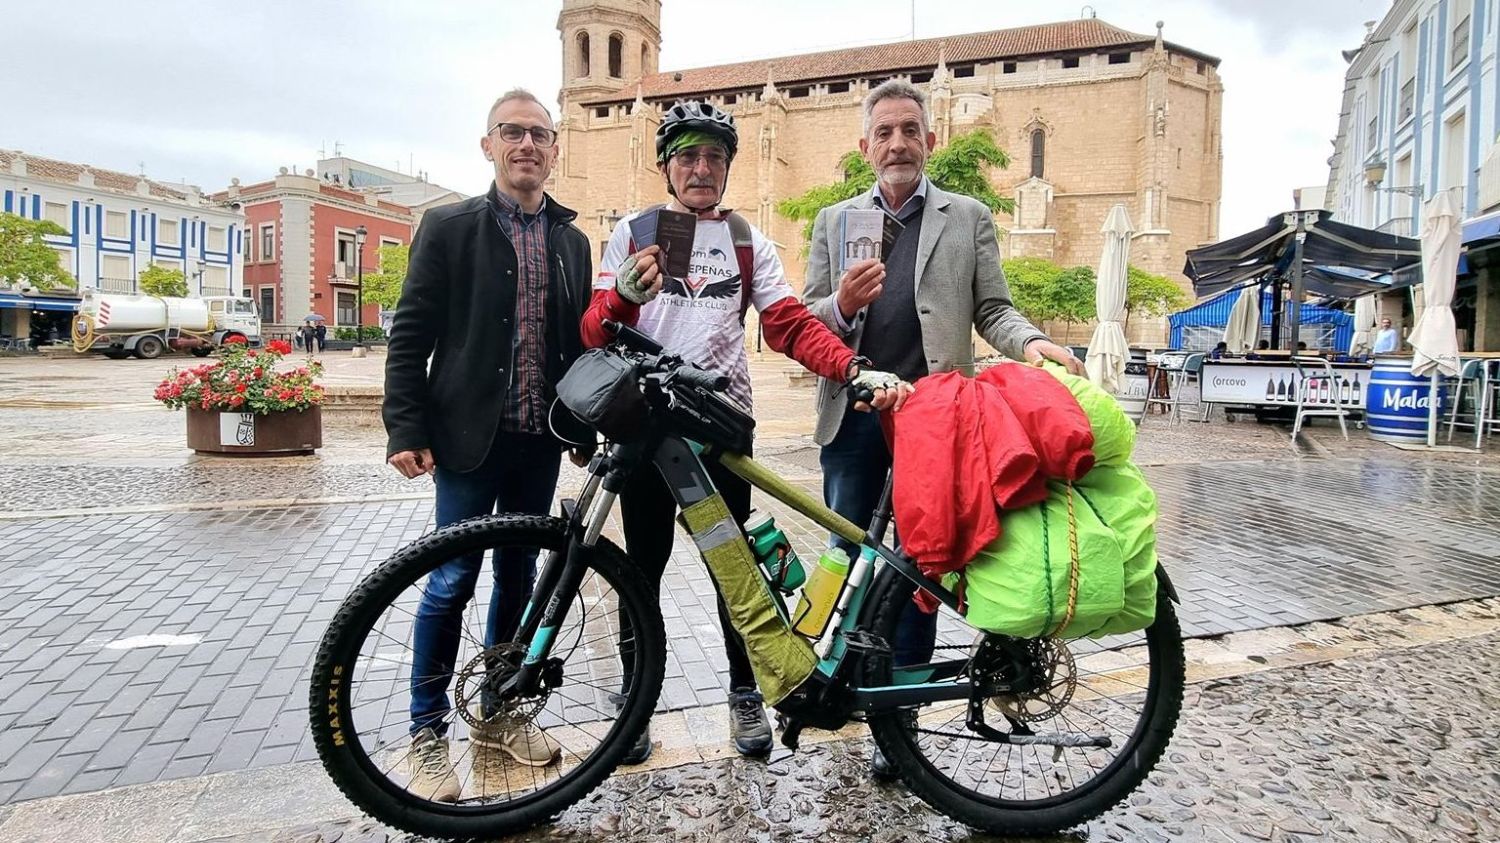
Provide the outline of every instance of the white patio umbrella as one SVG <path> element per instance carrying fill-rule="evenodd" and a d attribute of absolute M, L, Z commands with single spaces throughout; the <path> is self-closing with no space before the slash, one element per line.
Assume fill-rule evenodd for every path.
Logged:
<path fill-rule="evenodd" d="M 1230 354 L 1242 354 L 1254 348 L 1259 338 L 1261 324 L 1260 289 L 1258 284 L 1245 287 L 1236 301 L 1228 318 L 1223 338 Z"/>
<path fill-rule="evenodd" d="M 1352 354 L 1366 352 L 1373 348 L 1376 319 L 1376 304 L 1373 294 L 1355 298 L 1354 321 L 1353 326 L 1355 331 L 1349 351 Z"/>
<path fill-rule="evenodd" d="M 1416 376 L 1430 375 L 1428 446 L 1434 446 L 1436 439 L 1440 376 L 1457 376 L 1459 369 L 1457 334 L 1451 304 L 1456 285 L 1456 273 L 1461 241 L 1459 217 L 1450 191 L 1440 191 L 1425 204 L 1421 240 L 1424 308 L 1408 339 L 1415 351 L 1411 372 Z"/>
<path fill-rule="evenodd" d="M 1103 225 L 1104 245 L 1096 280 L 1096 327 L 1087 350 L 1085 365 L 1089 378 L 1107 392 L 1118 393 L 1122 387 L 1129 351 L 1122 324 L 1126 316 L 1126 297 L 1130 240 L 1132 229 L 1125 206 L 1117 203 L 1109 212 Z"/>

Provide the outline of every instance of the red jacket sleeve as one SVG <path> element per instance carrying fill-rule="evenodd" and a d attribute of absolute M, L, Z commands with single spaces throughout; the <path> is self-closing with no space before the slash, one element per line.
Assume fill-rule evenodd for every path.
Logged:
<path fill-rule="evenodd" d="M 589 305 L 584 314 L 580 327 L 581 338 L 585 348 L 599 348 L 607 344 L 613 338 L 604 330 L 603 321 L 608 319 L 635 327 L 639 317 L 640 306 L 625 300 L 614 288 L 599 290 L 595 290 Z"/>
<path fill-rule="evenodd" d="M 800 301 L 795 296 L 789 296 L 760 311 L 760 320 L 764 337 L 772 349 L 784 354 L 818 375 L 837 382 L 842 382 L 855 355 L 853 351 Z"/>
<path fill-rule="evenodd" d="M 989 368 L 978 376 L 979 382 L 992 384 L 1001 390 L 1010 409 L 1021 422 L 1041 462 L 1040 468 L 1049 477 L 1076 482 L 1094 466 L 1094 438 L 1089 420 L 1068 388 L 1055 377 L 1038 367 L 1023 364 L 1007 363 Z"/>

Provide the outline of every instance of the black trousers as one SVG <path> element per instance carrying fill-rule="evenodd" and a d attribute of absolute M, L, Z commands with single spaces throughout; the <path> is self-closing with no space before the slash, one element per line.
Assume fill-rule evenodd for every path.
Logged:
<path fill-rule="evenodd" d="M 619 498 L 627 553 L 657 590 L 673 548 L 676 532 L 674 520 L 678 510 L 676 501 L 656 466 L 642 465 L 629 479 Z M 732 626 L 721 595 L 716 600 L 725 643 L 730 676 L 730 690 L 756 688 L 756 681 L 741 638 Z M 705 463 L 712 481 L 724 498 L 728 509 L 739 524 L 748 519 L 751 505 L 751 485 L 716 462 Z"/>

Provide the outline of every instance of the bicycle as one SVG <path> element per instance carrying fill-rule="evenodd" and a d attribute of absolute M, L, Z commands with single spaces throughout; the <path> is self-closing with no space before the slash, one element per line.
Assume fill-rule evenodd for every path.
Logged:
<path fill-rule="evenodd" d="M 549 820 L 590 793 L 615 770 L 654 712 L 666 665 L 666 637 L 658 603 L 621 549 L 601 534 L 625 479 L 636 468 L 661 470 L 686 514 L 719 498 L 703 466 L 711 458 L 817 524 L 861 547 L 825 633 L 812 646 L 817 664 L 812 676 L 776 706 L 783 745 L 796 750 L 803 728 L 836 729 L 862 719 L 906 787 L 938 810 L 971 827 L 1002 834 L 1047 834 L 1083 824 L 1121 801 L 1143 781 L 1166 749 L 1184 696 L 1184 656 L 1170 579 L 1158 565 L 1157 617 L 1144 631 L 1098 640 L 1014 639 L 967 626 L 959 598 L 882 540 L 891 520 L 889 479 L 869 530 L 859 528 L 745 455 L 754 421 L 720 394 L 728 379 L 686 364 L 629 327 L 610 326 L 618 333 L 606 355 L 628 371 L 629 388 L 615 399 L 644 412 L 633 434 L 605 442 L 577 499 L 563 501 L 559 516 L 486 516 L 437 530 L 403 548 L 364 579 L 337 610 L 317 653 L 311 687 L 312 733 L 325 769 L 351 801 L 382 822 L 420 835 L 482 839 L 517 832 Z M 543 556 L 531 598 L 514 630 L 499 630 L 480 592 L 466 610 L 453 672 L 453 702 L 442 718 L 453 743 L 463 745 L 450 774 L 462 782 L 457 802 L 437 802 L 410 791 L 409 721 L 402 690 L 448 677 L 416 673 L 411 634 L 422 589 L 448 560 L 514 548 L 536 549 Z M 918 589 L 938 600 L 941 616 L 930 662 L 894 665 L 890 645 L 897 620 Z M 488 729 L 544 727 L 559 745 L 559 759 L 547 767 L 528 766 L 495 750 Z M 702 552 L 707 534 L 722 547 L 745 546 L 742 530 L 706 529 L 687 523 Z"/>

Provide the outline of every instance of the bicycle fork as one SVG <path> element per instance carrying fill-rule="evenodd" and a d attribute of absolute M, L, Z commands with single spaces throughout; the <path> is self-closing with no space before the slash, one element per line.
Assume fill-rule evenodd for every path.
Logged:
<path fill-rule="evenodd" d="M 498 690 L 502 700 L 533 693 L 542 678 L 557 630 L 566 619 L 573 594 L 577 593 L 587 570 L 583 560 L 596 543 L 628 476 L 625 467 L 633 446 L 615 445 L 608 454 L 595 456 L 589 467 L 590 476 L 577 502 L 564 500 L 563 513 L 569 523 L 568 540 L 564 550 L 549 552 L 542 566 L 521 620 L 515 640 L 527 644 L 527 651 L 520 669 Z M 540 611 L 536 609 L 540 600 L 546 600 Z M 581 537 L 577 527 L 583 525 Z"/>

